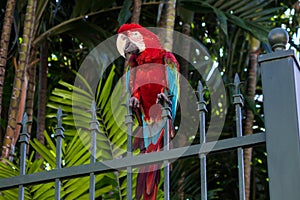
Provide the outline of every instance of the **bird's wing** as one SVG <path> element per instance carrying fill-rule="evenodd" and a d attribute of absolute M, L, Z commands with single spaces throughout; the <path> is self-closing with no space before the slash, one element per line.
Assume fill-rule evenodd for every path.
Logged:
<path fill-rule="evenodd" d="M 166 75 L 167 77 L 169 94 L 173 97 L 171 99 L 172 105 L 171 109 L 172 115 L 172 121 L 174 122 L 176 114 L 177 105 L 179 96 L 180 95 L 179 78 L 179 64 L 176 59 L 174 55 L 170 52 L 167 52 L 164 57 L 164 63 L 166 66 Z"/>

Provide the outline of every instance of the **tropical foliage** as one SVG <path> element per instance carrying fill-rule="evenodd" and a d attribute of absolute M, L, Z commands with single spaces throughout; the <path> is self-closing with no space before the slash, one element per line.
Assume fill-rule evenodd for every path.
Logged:
<path fill-rule="evenodd" d="M 53 108 L 54 112 L 60 107 L 66 115 L 63 120 L 63 125 L 67 127 L 64 133 L 65 137 L 62 148 L 63 156 L 63 167 L 68 167 L 78 165 L 89 164 L 91 154 L 89 150 L 90 146 L 91 135 L 88 127 L 91 120 L 91 115 L 85 108 L 84 102 L 90 107 L 94 95 L 62 81 L 58 83 L 65 89 L 54 88 L 48 104 L 49 108 Z M 117 112 L 113 112 L 111 101 L 112 101 L 110 94 L 113 88 L 112 84 L 115 75 L 113 66 L 105 82 L 100 81 L 95 99 L 97 99 L 97 117 L 99 124 L 99 132 L 96 139 L 97 149 L 96 159 L 99 161 L 122 157 L 126 152 L 126 128 L 119 126 L 125 126 L 125 124 L 116 124 L 117 121 L 122 121 L 126 112 L 125 106 Z M 126 174 L 123 170 L 119 172 L 101 174 L 96 176 L 96 197 L 100 197 L 112 199 L 123 199 L 126 194 Z M 44 132 L 47 146 L 40 143 L 35 137 L 30 143 L 33 148 L 44 160 L 33 160 L 33 155 L 27 162 L 27 173 L 33 173 L 42 171 L 41 165 L 47 170 L 55 169 L 56 165 L 56 156 L 55 158 L 56 147 L 53 140 L 55 130 L 53 129 L 51 134 Z M 89 182 L 89 177 L 71 179 L 62 181 L 62 198 L 67 199 L 88 199 L 89 184 L 82 184 Z M 53 183 L 39 185 L 26 187 L 26 199 L 45 199 L 54 198 L 55 190 Z M 8 161 L 10 166 L 2 164 L 6 170 L 1 173 L 2 178 L 18 174 L 18 168 L 12 163 Z M 3 199 L 8 198 L 12 199 L 17 198 L 17 190 L 3 191 Z M 74 93 L 80 94 L 80 98 L 75 100 L 80 101 L 82 107 L 72 109 L 72 102 Z M 76 128 L 73 118 L 74 115 L 80 115 L 81 119 Z M 114 98 L 123 100 L 119 95 L 123 92 L 115 92 Z M 56 113 L 49 113 L 47 117 L 55 117 Z M 133 181 L 137 178 L 135 173 Z M 88 85 L 85 86 L 91 91 Z"/>
<path fill-rule="evenodd" d="M 126 152 L 126 127 L 123 122 L 127 107 L 121 106 L 116 110 L 115 104 L 122 105 L 125 101 L 121 79 L 124 63 L 122 59 L 115 60 L 104 73 L 95 90 L 78 71 L 89 52 L 101 42 L 114 35 L 119 25 L 130 21 L 130 17 L 136 13 L 132 9 L 137 1 L 79 0 L 73 1 L 51 0 L 34 1 L 17 1 L 14 9 L 13 24 L 7 46 L 7 56 L 1 56 L 6 73 L 0 76 L 6 78 L 0 83 L 3 87 L 1 115 L 1 146 L 8 142 L 5 136 L 10 114 L 11 97 L 13 93 L 15 74 L 20 68 L 20 62 L 26 62 L 22 76 L 32 82 L 34 88 L 43 84 L 32 76 L 37 72 L 28 73 L 29 69 L 46 70 L 48 83 L 44 89 L 44 93 L 32 90 L 33 96 L 29 96 L 29 88 L 27 94 L 27 102 L 33 98 L 32 105 L 26 103 L 26 111 L 32 113 L 32 122 L 30 148 L 28 153 L 26 173 L 34 173 L 55 168 L 55 140 L 54 136 L 56 123 L 55 116 L 59 106 L 65 115 L 62 122 L 65 129 L 63 147 L 63 167 L 90 163 L 90 138 L 89 123 L 91 119 L 91 106 L 94 99 L 98 109 L 97 114 L 99 132 L 97 136 L 97 161 L 123 157 Z M 299 1 L 253 0 L 200 0 L 181 0 L 176 2 L 176 14 L 174 29 L 187 34 L 204 45 L 221 73 L 225 85 L 232 83 L 235 72 L 246 82 L 242 91 L 245 96 L 245 107 L 253 113 L 253 126 L 249 128 L 255 133 L 264 131 L 262 96 L 259 68 L 253 73 L 258 76 L 254 84 L 248 84 L 250 67 L 249 53 L 256 44 L 258 49 L 257 54 L 270 51 L 267 41 L 267 35 L 270 29 L 276 26 L 281 26 L 287 29 L 291 38 L 290 45 L 299 50 L 299 45 L 293 38 L 299 27 Z M 209 199 L 237 199 L 238 193 L 236 151 L 219 154 L 207 155 Z M 172 199 L 200 199 L 199 174 L 199 163 L 197 158 L 189 158 L 176 161 L 172 164 L 171 181 L 171 191 Z M 254 147 L 250 164 L 251 170 L 251 199 L 268 199 L 268 182 L 265 146 Z M 100 199 L 126 199 L 126 172 L 105 173 L 96 176 L 96 196 Z M 165 1 L 141 1 L 139 21 L 142 25 L 151 27 L 162 26 L 161 21 L 168 16 L 164 7 Z M 87 199 L 88 193 L 88 177 L 62 181 L 62 199 Z M 25 199 L 54 199 L 54 183 L 26 186 Z M 6 157 L 0 165 L 0 178 L 19 175 L 18 158 L 18 144 L 14 152 L 10 152 L 10 161 Z M 184 74 L 194 89 L 202 77 L 194 67 L 180 58 Z M 221 138 L 235 137 L 234 110 L 230 105 Z M 46 98 L 47 104 L 45 121 L 37 115 L 43 107 L 37 103 L 38 96 Z M 0 199 L 16 199 L 18 192 L 14 189 L 1 192 Z M 35 20 L 27 20 L 24 13 L 29 2 L 36 5 L 35 12 L 30 12 Z M 33 28 L 31 43 L 26 43 L 26 23 Z M 28 44 L 28 57 L 20 61 L 21 57 L 20 49 L 23 44 Z M 37 124 L 46 123 L 42 132 L 44 143 L 38 135 Z M 1 11 L 6 9 L 6 3 L 13 3 L 13 0 L 0 1 Z M 251 88 L 256 92 L 253 99 L 246 95 Z M 184 138 L 194 143 L 199 143 L 199 135 L 194 138 Z M 228 87 L 228 102 L 231 102 L 232 87 Z M 109 63 L 110 59 L 102 53 L 103 63 Z M 78 77 L 82 87 L 74 86 L 74 81 Z M 6 18 L 4 12 L 0 11 L 0 19 Z M 210 105 L 209 92 L 207 97 L 208 109 Z M 42 63 L 42 52 L 47 60 Z M 194 50 L 186 48 L 189 55 Z M 42 159 L 36 159 L 37 152 Z M 1 28 L 5 20 L 0 20 Z M 1 42 L 1 50 L 5 44 Z M 210 112 L 206 117 L 210 119 Z M 163 196 L 162 190 L 158 193 Z"/>

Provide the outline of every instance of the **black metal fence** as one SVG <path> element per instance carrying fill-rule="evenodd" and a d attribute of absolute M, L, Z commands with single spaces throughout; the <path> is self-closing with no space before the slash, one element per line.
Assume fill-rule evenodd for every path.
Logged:
<path fill-rule="evenodd" d="M 95 199 L 95 174 L 98 174 L 116 170 L 127 169 L 127 199 L 132 199 L 132 168 L 159 162 L 163 163 L 165 167 L 164 174 L 164 200 L 170 199 L 169 189 L 170 178 L 169 161 L 171 160 L 193 156 L 199 156 L 200 168 L 200 172 L 201 199 L 204 200 L 208 199 L 207 189 L 206 154 L 210 153 L 236 149 L 238 155 L 239 199 L 245 200 L 245 188 L 243 154 L 243 148 L 266 143 L 267 149 L 268 167 L 270 190 L 270 197 L 272 200 L 287 199 L 292 200 L 300 198 L 300 122 L 299 118 L 300 112 L 300 70 L 298 61 L 293 50 L 283 50 L 286 33 L 276 29 L 271 35 L 270 43 L 273 45 L 275 52 L 260 56 L 259 61 L 262 72 L 262 78 L 264 98 L 264 108 L 266 132 L 257 133 L 252 135 L 243 136 L 242 129 L 242 117 L 243 97 L 239 89 L 240 81 L 237 75 L 234 80 L 235 93 L 233 96 L 233 103 L 235 107 L 236 129 L 236 137 L 208 142 L 206 141 L 205 114 L 207 112 L 206 105 L 203 95 L 205 90 L 199 81 L 198 89 L 199 99 L 198 103 L 199 121 L 200 143 L 196 145 L 176 148 L 164 148 L 163 151 L 140 155 L 133 156 L 131 150 L 131 138 L 128 139 L 128 152 L 126 157 L 118 159 L 108 160 L 101 162 L 96 162 L 96 150 L 95 138 L 98 131 L 98 123 L 96 117 L 96 106 L 94 102 L 91 106 L 91 112 L 90 133 L 92 136 L 90 148 L 91 155 L 90 160 L 90 164 L 61 168 L 62 156 L 62 143 L 64 136 L 64 129 L 62 126 L 62 120 L 63 114 L 60 108 L 57 113 L 57 128 L 55 129 L 56 145 L 56 168 L 48 171 L 30 174 L 25 174 L 26 162 L 26 148 L 29 141 L 29 137 L 24 128 L 19 141 L 21 145 L 20 153 L 20 175 L 0 180 L 0 190 L 4 190 L 19 187 L 19 199 L 24 199 L 24 186 L 49 182 L 55 182 L 55 199 L 61 199 L 60 190 L 62 180 L 77 177 L 86 176 L 90 177 L 90 185 L 89 189 L 90 199 Z M 129 134 L 132 130 L 132 114 L 128 108 L 128 114 L 125 118 Z M 23 127 L 26 127 L 28 123 L 26 113 L 23 118 Z M 165 136 L 165 144 L 168 144 L 169 139 Z M 163 113 L 165 117 L 168 113 Z M 114 169 L 108 166 L 114 166 Z"/>

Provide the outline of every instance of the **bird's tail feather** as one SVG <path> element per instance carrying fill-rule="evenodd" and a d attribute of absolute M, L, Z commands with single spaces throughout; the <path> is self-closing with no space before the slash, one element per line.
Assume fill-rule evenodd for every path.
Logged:
<path fill-rule="evenodd" d="M 143 194 L 144 200 L 155 200 L 156 198 L 157 193 L 158 189 L 158 185 L 160 181 L 160 165 L 162 164 L 156 164 L 152 165 L 146 166 L 140 168 L 137 179 L 136 192 L 136 198 L 137 200 L 141 199 L 141 198 Z"/>

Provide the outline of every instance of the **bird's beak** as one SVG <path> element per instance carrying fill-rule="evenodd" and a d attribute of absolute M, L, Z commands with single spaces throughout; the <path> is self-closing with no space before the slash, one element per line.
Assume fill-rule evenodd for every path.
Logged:
<path fill-rule="evenodd" d="M 136 54 L 140 52 L 140 50 L 138 46 L 134 43 L 125 35 L 121 33 L 121 34 L 118 35 L 117 42 L 116 41 L 117 48 L 120 54 L 125 58 L 128 56 L 130 56 L 132 54 Z"/>
<path fill-rule="evenodd" d="M 128 42 L 128 40 L 127 36 L 121 33 L 120 33 L 117 38 L 116 44 L 118 52 L 125 58 L 125 49 Z"/>

